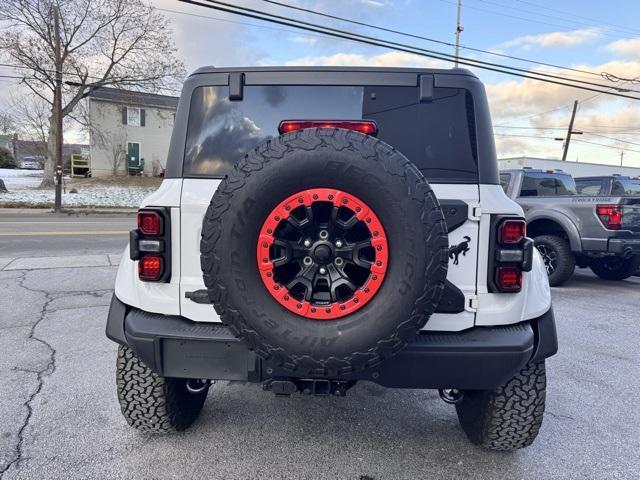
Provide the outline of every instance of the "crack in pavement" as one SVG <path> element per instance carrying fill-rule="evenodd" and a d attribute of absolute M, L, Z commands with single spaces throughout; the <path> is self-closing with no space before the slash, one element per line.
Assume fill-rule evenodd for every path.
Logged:
<path fill-rule="evenodd" d="M 37 387 L 29 396 L 23 405 L 27 410 L 27 414 L 23 422 L 18 431 L 18 441 L 14 449 L 14 456 L 0 472 L 0 480 L 4 475 L 14 464 L 17 468 L 22 460 L 24 436 L 24 432 L 30 421 L 33 413 L 32 403 L 41 391 L 43 387 L 45 378 L 53 374 L 56 368 L 56 350 L 45 340 L 40 338 L 35 335 L 35 330 L 48 313 L 47 307 L 55 298 L 48 291 L 30 288 L 25 285 L 26 277 L 29 271 L 24 271 L 19 278 L 17 283 L 22 288 L 28 291 L 35 293 L 43 294 L 45 298 L 40 314 L 36 321 L 32 324 L 27 338 L 38 342 L 45 346 L 50 352 L 48 364 L 43 368 L 36 371 L 28 370 L 28 373 L 35 373 L 37 376 Z M 26 372 L 26 368 L 21 370 Z"/>

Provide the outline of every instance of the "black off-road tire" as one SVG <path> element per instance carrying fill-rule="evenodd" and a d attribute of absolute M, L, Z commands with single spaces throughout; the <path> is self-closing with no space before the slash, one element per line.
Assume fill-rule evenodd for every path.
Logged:
<path fill-rule="evenodd" d="M 492 450 L 511 451 L 529 446 L 533 443 L 542 424 L 545 406 L 546 384 L 545 361 L 538 363 L 529 363 L 517 374 L 502 386 L 493 391 L 465 391 L 462 401 L 456 405 L 459 421 L 464 431 L 472 443 Z"/>
<path fill-rule="evenodd" d="M 271 364 L 291 372 L 317 376 L 343 375 L 374 366 L 395 354 L 414 338 L 437 307 L 444 288 L 448 261 L 448 243 L 447 230 L 442 211 L 432 190 L 418 169 L 394 148 L 370 136 L 342 129 L 313 128 L 286 134 L 268 141 L 248 153 L 220 185 L 214 195 L 203 222 L 201 245 L 201 266 L 210 299 L 223 322 L 256 353 Z M 297 315 L 277 303 L 265 287 L 259 274 L 255 253 L 259 230 L 273 208 L 290 195 L 312 188 L 335 188 L 356 196 L 368 205 L 381 220 L 389 245 L 389 261 L 385 278 L 377 294 L 359 310 L 337 319 L 320 321 Z"/>
<path fill-rule="evenodd" d="M 542 254 L 541 246 L 546 249 L 555 253 L 557 263 L 554 270 L 551 273 L 547 270 L 550 286 L 559 286 L 565 283 L 574 273 L 576 265 L 576 260 L 575 256 L 571 250 L 569 243 L 563 237 L 552 235 L 542 235 L 534 238 L 535 245 Z"/>
<path fill-rule="evenodd" d="M 624 258 L 616 256 L 613 256 L 591 259 L 590 268 L 597 276 L 603 279 L 608 280 L 620 281 L 630 277 L 638 273 L 638 269 L 640 266 L 640 254 L 629 258 Z"/>
<path fill-rule="evenodd" d="M 187 391 L 185 379 L 165 378 L 160 376 L 148 368 L 134 353 L 130 348 L 121 345 L 118 350 L 116 376 L 117 389 L 119 401 L 123 415 L 129 424 L 140 431 L 152 433 L 169 433 L 186 429 L 195 421 L 201 411 L 207 395 L 207 389 L 200 393 L 194 394 Z"/>

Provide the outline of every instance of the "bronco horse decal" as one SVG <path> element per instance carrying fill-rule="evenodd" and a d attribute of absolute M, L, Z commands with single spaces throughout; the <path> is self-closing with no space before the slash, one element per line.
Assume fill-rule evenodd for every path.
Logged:
<path fill-rule="evenodd" d="M 469 247 L 469 243 L 472 239 L 468 236 L 464 236 L 464 241 L 456 245 L 449 247 L 449 258 L 454 260 L 453 264 L 458 266 L 459 260 L 459 255 L 461 254 L 466 257 L 466 252 L 470 251 Z"/>

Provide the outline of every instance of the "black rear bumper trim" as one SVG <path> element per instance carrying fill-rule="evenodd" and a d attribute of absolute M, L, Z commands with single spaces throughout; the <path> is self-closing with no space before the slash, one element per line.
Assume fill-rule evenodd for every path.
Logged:
<path fill-rule="evenodd" d="M 337 380 L 368 380 L 387 387 L 402 388 L 435 388 L 492 389 L 504 383 L 528 362 L 541 360 L 554 354 L 558 350 L 553 312 L 551 308 L 547 313 L 535 319 L 512 325 L 491 327 L 476 327 L 460 332 L 423 332 L 408 346 L 392 358 L 375 367 L 358 373 L 329 378 Z M 223 325 L 193 322 L 181 317 L 155 314 L 128 307 L 114 297 L 108 319 L 107 336 L 114 341 L 129 346 L 144 363 L 159 374 L 168 377 L 262 382 L 271 378 L 290 378 L 296 375 L 268 364 L 253 353 Z"/>

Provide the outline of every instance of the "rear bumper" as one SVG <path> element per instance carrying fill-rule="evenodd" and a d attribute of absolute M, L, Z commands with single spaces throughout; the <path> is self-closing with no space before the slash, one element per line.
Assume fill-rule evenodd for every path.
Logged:
<path fill-rule="evenodd" d="M 596 238 L 582 238 L 582 251 L 587 254 L 592 253 L 598 254 L 605 253 L 609 253 L 623 256 L 640 255 L 640 236 L 636 235 L 633 235 L 624 237 Z"/>
<path fill-rule="evenodd" d="M 608 251 L 614 253 L 625 256 L 636 255 L 640 255 L 640 238 L 613 238 L 608 240 Z"/>
<path fill-rule="evenodd" d="M 387 387 L 400 388 L 433 388 L 492 389 L 504 383 L 528 362 L 541 360 L 556 353 L 557 341 L 553 311 L 551 310 L 536 319 L 508 326 L 492 327 L 477 327 L 461 332 L 446 333 L 434 332 L 422 332 L 414 341 L 392 358 L 373 368 L 354 374 L 333 378 L 337 380 L 368 380 Z M 204 324 L 190 321 L 181 317 L 155 314 L 128 307 L 113 296 L 107 327 L 107 336 L 117 342 L 128 346 L 153 370 L 166 377 L 191 378 L 261 382 L 274 378 L 290 378 L 295 375 L 288 371 L 279 370 L 259 358 L 221 324 Z"/>

